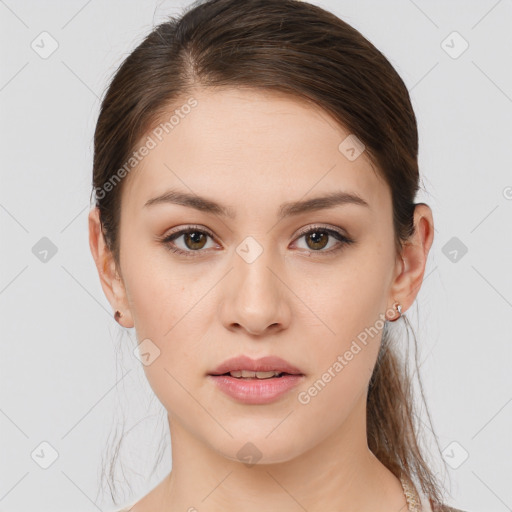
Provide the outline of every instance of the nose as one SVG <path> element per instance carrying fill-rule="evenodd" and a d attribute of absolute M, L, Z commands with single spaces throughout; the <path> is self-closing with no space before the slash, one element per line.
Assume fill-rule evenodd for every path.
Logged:
<path fill-rule="evenodd" d="M 267 334 L 275 334 L 289 326 L 291 317 L 290 298 L 291 294 L 286 286 L 282 268 L 271 258 L 270 251 L 264 251 L 256 260 L 249 263 L 237 254 L 234 255 L 234 269 L 229 273 L 224 297 L 220 312 L 223 325 L 231 331 L 243 330 L 252 335 L 261 336 Z"/>

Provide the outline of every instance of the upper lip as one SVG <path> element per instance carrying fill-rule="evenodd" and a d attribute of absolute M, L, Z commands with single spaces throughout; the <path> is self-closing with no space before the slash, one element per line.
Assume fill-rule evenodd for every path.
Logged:
<path fill-rule="evenodd" d="M 292 374 L 303 374 L 300 370 L 283 359 L 276 356 L 268 356 L 255 360 L 246 356 L 239 356 L 226 360 L 209 373 L 209 375 L 220 375 L 234 371 L 244 370 L 258 372 L 274 371 Z"/>

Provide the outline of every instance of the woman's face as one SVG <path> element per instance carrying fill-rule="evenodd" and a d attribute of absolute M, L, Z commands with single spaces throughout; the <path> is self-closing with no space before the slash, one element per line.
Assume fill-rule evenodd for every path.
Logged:
<path fill-rule="evenodd" d="M 122 310 L 126 327 L 134 326 L 146 359 L 144 369 L 154 392 L 168 411 L 170 420 L 228 459 L 238 460 L 249 450 L 262 463 L 290 460 L 346 428 L 363 428 L 367 387 L 378 353 L 384 317 L 395 300 L 393 285 L 401 267 L 394 248 L 390 189 L 373 170 L 366 155 L 334 120 L 318 109 L 287 96 L 252 90 L 200 90 L 195 93 L 196 106 L 180 108 L 173 125 L 151 131 L 141 141 L 151 147 L 124 184 L 120 230 L 120 267 L 123 283 L 114 308 Z M 243 355 L 253 359 L 276 355 L 295 367 L 303 374 L 288 391 L 263 403 L 245 402 L 223 392 L 211 374 L 224 360 Z M 344 193 L 360 197 L 361 202 L 325 202 L 321 197 Z M 171 192 L 189 197 L 187 205 L 160 198 Z M 194 234 L 177 234 L 173 240 L 162 241 L 168 236 L 193 226 Z M 245 381 L 254 388 L 261 384 Z M 205 208 L 217 204 L 214 211 Z"/>

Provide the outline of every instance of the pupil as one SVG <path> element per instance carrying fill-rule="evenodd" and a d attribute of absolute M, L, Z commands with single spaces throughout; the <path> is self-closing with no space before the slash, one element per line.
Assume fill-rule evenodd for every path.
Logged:
<path fill-rule="evenodd" d="M 190 248 L 195 248 L 193 249 L 202 248 L 204 245 L 204 239 L 202 245 L 200 241 L 201 237 L 205 238 L 203 233 L 197 232 L 190 232 L 192 233 L 187 233 L 185 237 L 186 243 L 186 245 Z M 187 242 L 191 240 L 192 242 L 192 246 Z"/>
<path fill-rule="evenodd" d="M 327 233 L 323 232 L 316 231 L 316 232 L 311 233 L 308 238 L 309 240 L 313 240 L 313 246 L 312 248 L 316 249 L 320 248 L 320 249 L 326 246 L 328 236 Z"/>

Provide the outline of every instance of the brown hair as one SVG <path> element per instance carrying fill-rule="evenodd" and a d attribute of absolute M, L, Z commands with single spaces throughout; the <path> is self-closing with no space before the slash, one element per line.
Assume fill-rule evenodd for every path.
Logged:
<path fill-rule="evenodd" d="M 391 189 L 396 251 L 400 252 L 403 244 L 414 232 L 414 200 L 419 187 L 417 126 L 407 87 L 385 56 L 359 32 L 333 14 L 317 6 L 299 0 L 202 0 L 193 4 L 177 19 L 172 18 L 156 27 L 124 61 L 113 78 L 103 99 L 94 138 L 93 184 L 105 239 L 118 265 L 120 260 L 118 233 L 123 180 L 107 188 L 115 174 L 129 159 L 137 145 L 175 104 L 200 87 L 246 87 L 283 92 L 319 106 L 364 143 L 368 158 Z M 411 379 L 407 371 L 406 358 L 396 351 L 386 323 L 383 333 L 381 348 L 369 386 L 367 402 L 367 435 L 369 448 L 382 463 L 398 477 L 402 474 L 417 482 L 436 510 L 442 503 L 441 486 L 420 451 L 418 418 L 415 411 Z M 425 400 L 418 374 L 422 400 Z"/>

